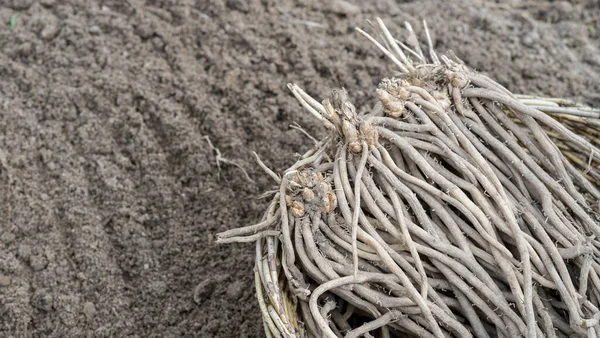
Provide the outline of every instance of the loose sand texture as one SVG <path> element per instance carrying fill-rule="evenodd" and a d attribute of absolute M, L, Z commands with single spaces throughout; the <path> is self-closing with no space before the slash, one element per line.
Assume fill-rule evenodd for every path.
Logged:
<path fill-rule="evenodd" d="M 295 122 L 319 138 L 325 130 L 298 105 L 285 84 L 294 81 L 316 97 L 323 98 L 334 88 L 345 87 L 359 110 L 374 105 L 376 84 L 384 77 L 393 75 L 393 65 L 366 40 L 353 32 L 356 25 L 370 29 L 366 20 L 381 16 L 392 32 L 401 36 L 405 19 L 422 33 L 420 19 L 427 19 L 437 52 L 452 50 L 470 66 L 486 73 L 514 92 L 560 96 L 600 107 L 600 5 L 598 1 L 551 2 L 419 1 L 405 3 L 385 0 L 368 3 L 362 1 L 154 0 L 0 0 L 0 337 L 261 337 L 262 325 L 254 294 L 252 266 L 254 245 L 215 246 L 214 233 L 258 221 L 268 202 L 259 196 L 275 186 L 256 164 L 251 151 L 256 151 L 267 165 L 279 173 L 311 146 L 311 140 L 288 126 Z M 246 169 L 253 182 L 249 182 L 238 167 L 217 160 L 217 152 L 209 147 L 208 138 L 223 156 Z"/>

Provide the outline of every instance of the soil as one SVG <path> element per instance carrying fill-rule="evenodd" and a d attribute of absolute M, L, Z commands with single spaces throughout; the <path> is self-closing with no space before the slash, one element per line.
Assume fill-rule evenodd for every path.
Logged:
<path fill-rule="evenodd" d="M 381 16 L 394 34 L 405 34 L 402 22 L 407 19 L 421 32 L 420 19 L 427 19 L 437 52 L 452 50 L 467 64 L 491 76 L 514 92 L 560 96 L 600 107 L 600 2 L 546 2 L 418 1 L 405 3 L 383 0 L 368 5 L 360 1 L 172 0 L 0 0 L 0 337 L 263 337 L 253 286 L 253 245 L 214 245 L 214 233 L 258 221 L 268 202 L 259 196 L 275 186 L 254 161 L 252 151 L 256 151 L 267 165 L 280 173 L 311 145 L 311 140 L 289 126 L 295 121 L 316 137 L 324 136 L 324 129 L 299 106 L 285 86 L 292 80 L 320 99 L 328 96 L 332 88 L 346 87 L 358 108 L 367 109 L 375 102 L 374 90 L 381 78 L 393 75 L 393 65 L 352 29 L 356 26 L 370 28 L 366 20 Z M 238 167 L 217 160 L 217 151 L 209 147 L 209 139 L 222 156 L 244 167 L 254 182 L 248 181 Z"/>

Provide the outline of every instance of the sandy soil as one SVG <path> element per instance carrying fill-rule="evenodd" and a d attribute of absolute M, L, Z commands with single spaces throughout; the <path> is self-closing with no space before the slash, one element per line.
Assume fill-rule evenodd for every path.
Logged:
<path fill-rule="evenodd" d="M 355 25 L 367 27 L 366 20 L 380 15 L 394 33 L 403 34 L 402 22 L 409 19 L 416 28 L 422 18 L 427 19 L 438 51 L 454 50 L 468 65 L 487 73 L 515 92 L 561 96 L 600 107 L 600 2 L 513 2 L 500 6 L 493 3 L 455 1 L 399 3 L 383 0 L 371 5 L 336 1 L 323 5 L 321 1 L 195 0 L 0 0 L 0 337 L 259 337 L 263 334 L 252 285 L 252 245 L 217 246 L 213 243 L 214 233 L 257 221 L 267 203 L 258 197 L 274 185 L 254 162 L 251 151 L 256 151 L 271 168 L 282 172 L 312 141 L 288 126 L 295 121 L 315 136 L 323 135 L 323 129 L 299 107 L 285 86 L 292 80 L 317 97 L 325 97 L 332 88 L 345 86 L 359 108 L 374 104 L 374 88 L 381 78 L 393 74 L 392 65 L 364 39 L 352 32 Z M 243 166 L 255 182 L 248 182 L 237 167 L 222 162 L 219 171 L 216 155 L 206 138 L 227 158 Z"/>

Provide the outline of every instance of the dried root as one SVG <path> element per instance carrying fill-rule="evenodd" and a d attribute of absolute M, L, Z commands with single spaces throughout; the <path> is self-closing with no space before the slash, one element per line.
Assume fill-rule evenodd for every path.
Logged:
<path fill-rule="evenodd" d="M 281 177 L 269 172 L 281 185 L 261 223 L 217 235 L 220 242 L 257 240 L 257 291 L 268 335 L 287 337 L 519 337 L 596 337 L 600 332 L 600 221 L 593 208 L 600 198 L 598 187 L 600 149 L 581 134 L 572 131 L 575 122 L 587 124 L 586 135 L 600 135 L 591 121 L 596 111 L 557 100 L 516 96 L 489 78 L 469 70 L 460 60 L 435 55 L 427 29 L 428 58 L 409 24 L 407 44 L 397 42 L 379 19 L 376 26 L 383 43 L 358 29 L 400 68 L 397 77 L 383 80 L 376 93 L 380 103 L 368 114 L 358 116 L 345 90 L 337 90 L 321 104 L 295 85 L 288 85 L 295 97 L 332 132 Z"/>

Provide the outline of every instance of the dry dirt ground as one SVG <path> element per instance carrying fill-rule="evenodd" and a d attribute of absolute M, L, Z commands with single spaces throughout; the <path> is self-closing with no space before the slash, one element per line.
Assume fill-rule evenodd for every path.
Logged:
<path fill-rule="evenodd" d="M 482 1 L 398 2 L 383 0 L 370 4 L 338 1 L 206 0 L 0 0 L 0 337 L 262 337 L 262 326 L 253 292 L 252 245 L 215 246 L 214 233 L 257 221 L 268 203 L 258 197 L 274 185 L 255 163 L 251 151 L 257 151 L 268 166 L 280 172 L 294 162 L 295 154 L 307 150 L 312 141 L 288 126 L 295 121 L 317 137 L 325 134 L 322 128 L 296 103 L 285 84 L 294 80 L 311 94 L 323 99 L 332 88 L 346 87 L 357 106 L 365 109 L 374 103 L 378 80 L 393 73 L 391 63 L 352 30 L 357 25 L 369 28 L 366 20 L 381 16 L 393 32 L 402 37 L 404 19 L 420 28 L 419 19 L 427 18 L 437 51 L 452 50 L 470 66 L 487 73 L 515 92 L 561 96 L 600 107 L 600 5 L 598 1 L 553 2 L 513 1 L 501 5 Z M 209 147 L 207 139 L 226 157 L 245 168 L 254 182 L 247 181 L 237 167 L 222 162 L 219 170 L 215 151 Z"/>

